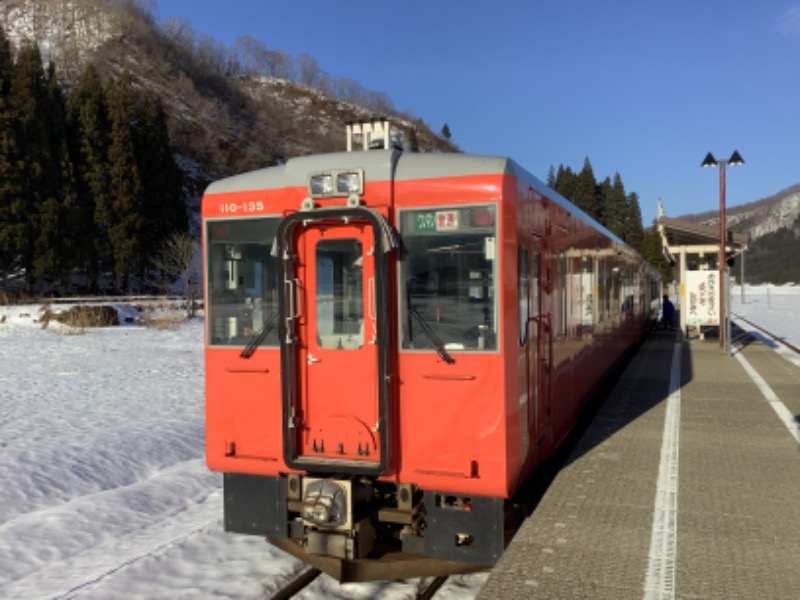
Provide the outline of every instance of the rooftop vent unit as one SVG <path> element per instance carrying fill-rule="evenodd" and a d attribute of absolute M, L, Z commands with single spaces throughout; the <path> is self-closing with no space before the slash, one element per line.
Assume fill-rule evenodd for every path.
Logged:
<path fill-rule="evenodd" d="M 393 147 L 402 145 L 402 133 L 396 129 L 392 128 L 388 119 L 375 119 L 373 120 L 352 122 L 347 124 L 347 151 L 351 152 L 360 145 L 362 150 L 379 149 L 388 149 Z"/>

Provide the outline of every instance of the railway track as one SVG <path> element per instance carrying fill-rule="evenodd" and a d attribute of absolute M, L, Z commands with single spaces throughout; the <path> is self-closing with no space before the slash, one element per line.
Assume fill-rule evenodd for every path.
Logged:
<path fill-rule="evenodd" d="M 286 585 L 271 596 L 271 600 L 288 600 L 300 592 L 312 583 L 322 572 L 316 568 L 310 567 L 303 571 L 296 577 Z M 448 576 L 441 576 L 435 578 L 421 590 L 416 594 L 416 600 L 430 600 L 447 580 Z"/>
<path fill-rule="evenodd" d="M 734 319 L 738 320 L 747 324 L 776 342 L 781 344 L 796 353 L 800 355 L 800 347 L 797 346 L 788 342 L 783 338 L 769 331 L 738 314 L 734 313 L 732 315 Z"/>
<path fill-rule="evenodd" d="M 42 304 L 51 304 L 55 305 L 66 304 L 84 304 L 88 305 L 103 304 L 130 304 L 141 303 L 178 302 L 185 301 L 185 296 L 159 295 L 126 295 L 124 296 L 86 296 L 42 298 L 33 303 Z"/>
<path fill-rule="evenodd" d="M 272 596 L 272 600 L 287 600 L 295 595 L 306 587 L 316 579 L 322 572 L 318 569 L 311 567 L 301 572 L 298 576 L 278 591 Z"/>

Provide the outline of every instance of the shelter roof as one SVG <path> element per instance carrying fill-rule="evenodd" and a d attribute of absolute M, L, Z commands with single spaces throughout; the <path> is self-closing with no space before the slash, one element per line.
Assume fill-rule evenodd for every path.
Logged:
<path fill-rule="evenodd" d="M 658 218 L 657 224 L 662 237 L 662 242 L 670 248 L 675 249 L 681 246 L 720 246 L 720 232 L 718 227 L 710 227 L 684 220 L 669 218 L 663 215 Z M 749 235 L 747 234 L 733 232 L 729 230 L 726 247 L 737 250 L 749 243 Z"/>

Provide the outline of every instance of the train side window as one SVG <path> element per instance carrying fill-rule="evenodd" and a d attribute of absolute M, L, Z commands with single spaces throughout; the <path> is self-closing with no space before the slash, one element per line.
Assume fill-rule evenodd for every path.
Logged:
<path fill-rule="evenodd" d="M 533 253 L 532 258 L 532 292 L 531 315 L 538 318 L 541 314 L 541 296 L 540 292 L 541 284 L 540 278 L 541 266 L 541 257 L 540 253 Z"/>
<path fill-rule="evenodd" d="M 633 273 L 629 272 L 626 267 L 623 279 L 622 302 L 623 312 L 628 313 L 634 309 L 635 289 L 635 277 Z"/>
<path fill-rule="evenodd" d="M 277 285 L 280 261 L 271 255 L 271 247 L 280 223 L 280 218 L 260 218 L 210 221 L 206 225 L 206 236 L 207 292 L 206 321 L 208 329 L 208 341 L 209 345 L 244 346 L 277 318 L 278 304 L 278 289 Z M 273 327 L 263 342 L 264 346 L 279 346 L 277 327 Z"/>
<path fill-rule="evenodd" d="M 604 260 L 598 258 L 597 263 L 597 321 L 601 324 L 606 318 L 606 268 L 606 264 Z"/>
<path fill-rule="evenodd" d="M 528 256 L 527 247 L 520 245 L 518 251 L 518 276 L 517 280 L 518 302 L 519 328 L 519 337 L 520 345 L 525 345 L 527 338 L 528 323 L 530 315 L 530 286 Z"/>
<path fill-rule="evenodd" d="M 497 350 L 497 287 L 497 223 L 496 206 L 484 205 L 401 211 L 399 221 L 404 253 L 400 265 L 400 305 L 401 345 L 402 349 L 429 350 L 441 345 L 447 352 Z"/>
<path fill-rule="evenodd" d="M 584 327 L 589 327 L 594 324 L 595 304 L 594 277 L 594 262 L 591 257 L 585 256 L 581 258 L 581 280 L 580 284 L 581 294 L 581 322 Z"/>
<path fill-rule="evenodd" d="M 568 330 L 568 317 L 569 313 L 568 296 L 568 262 L 564 251 L 559 251 L 560 278 L 561 300 L 560 304 L 561 310 L 560 326 L 559 331 L 561 336 L 566 337 Z"/>
<path fill-rule="evenodd" d="M 567 258 L 567 266 L 568 272 L 567 277 L 568 285 L 567 296 L 568 304 L 567 323 L 575 330 L 591 325 L 591 319 L 587 320 L 586 307 L 588 302 L 586 288 L 587 279 L 585 270 L 586 266 L 584 260 L 580 257 L 575 257 Z"/>
<path fill-rule="evenodd" d="M 612 268 L 612 285 L 611 287 L 612 291 L 610 304 L 612 312 L 611 315 L 617 316 L 622 312 L 623 308 L 622 300 L 623 274 L 618 263 L 617 265 Z"/>
<path fill-rule="evenodd" d="M 603 305 L 605 318 L 609 318 L 611 315 L 611 304 L 613 292 L 613 282 L 612 278 L 613 274 L 613 269 L 607 260 L 605 263 Z"/>

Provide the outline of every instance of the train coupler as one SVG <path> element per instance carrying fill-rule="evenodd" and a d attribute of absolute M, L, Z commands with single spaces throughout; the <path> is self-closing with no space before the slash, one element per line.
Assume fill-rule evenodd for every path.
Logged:
<path fill-rule="evenodd" d="M 305 547 L 307 553 L 350 560 L 363 558 L 371 552 L 374 546 L 375 532 L 369 518 L 365 518 L 354 525 L 352 530 L 344 532 L 336 531 L 306 530 Z"/>

